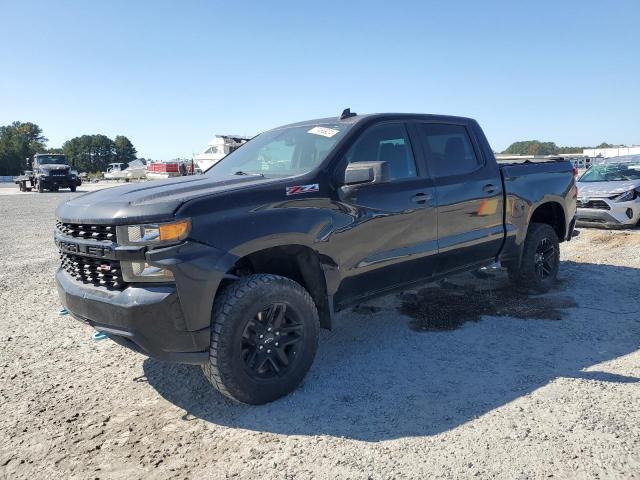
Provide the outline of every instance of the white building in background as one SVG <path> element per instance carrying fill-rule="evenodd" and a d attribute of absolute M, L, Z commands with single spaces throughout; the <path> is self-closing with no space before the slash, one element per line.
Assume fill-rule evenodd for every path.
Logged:
<path fill-rule="evenodd" d="M 640 146 L 636 145 L 631 146 L 626 146 L 607 148 L 603 148 L 583 149 L 583 155 L 590 157 L 601 157 L 606 158 L 622 156 L 627 155 L 640 155 Z"/>

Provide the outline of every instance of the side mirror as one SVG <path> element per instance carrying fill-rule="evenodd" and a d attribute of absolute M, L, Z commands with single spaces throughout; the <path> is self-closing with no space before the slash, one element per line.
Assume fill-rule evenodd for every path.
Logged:
<path fill-rule="evenodd" d="M 381 183 L 389 181 L 390 176 L 387 163 L 383 161 L 377 161 L 373 162 L 356 162 L 348 165 L 345 171 L 344 185 L 353 185 L 367 183 Z"/>

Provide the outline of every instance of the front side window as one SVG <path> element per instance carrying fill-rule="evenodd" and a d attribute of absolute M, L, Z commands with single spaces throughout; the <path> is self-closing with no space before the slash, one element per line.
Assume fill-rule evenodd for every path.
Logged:
<path fill-rule="evenodd" d="M 387 163 L 391 180 L 409 178 L 418 176 L 412 151 L 405 127 L 402 123 L 388 123 L 371 127 L 360 136 L 346 154 L 347 163 L 383 161 Z"/>
<path fill-rule="evenodd" d="M 436 178 L 440 178 L 470 173 L 477 169 L 480 164 L 474 150 L 466 128 L 462 125 L 421 123 L 419 127 L 427 152 L 429 166 Z"/>
<path fill-rule="evenodd" d="M 206 171 L 207 175 L 259 174 L 269 177 L 286 177 L 298 175 L 310 172 L 321 164 L 335 145 L 346 133 L 351 128 L 352 124 L 337 124 L 311 124 L 302 126 L 286 127 L 265 132 L 252 139 L 228 155 L 222 160 Z"/>

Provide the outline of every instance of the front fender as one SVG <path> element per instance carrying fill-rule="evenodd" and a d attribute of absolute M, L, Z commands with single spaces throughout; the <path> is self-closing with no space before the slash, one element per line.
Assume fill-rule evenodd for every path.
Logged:
<path fill-rule="evenodd" d="M 184 316 L 184 325 L 176 325 L 177 330 L 196 331 L 209 328 L 214 299 L 225 274 L 236 262 L 238 258 L 228 252 L 193 241 L 188 241 L 178 245 L 157 249 L 150 250 L 146 254 L 147 261 L 151 264 L 171 270 L 174 275 L 178 295 Z"/>

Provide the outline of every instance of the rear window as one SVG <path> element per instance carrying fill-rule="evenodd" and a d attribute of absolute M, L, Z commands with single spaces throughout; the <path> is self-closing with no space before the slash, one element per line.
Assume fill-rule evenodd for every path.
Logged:
<path fill-rule="evenodd" d="M 476 155 L 466 128 L 461 125 L 421 123 L 419 127 L 427 152 L 429 166 L 435 177 L 439 178 L 470 173 L 477 169 L 480 163 Z"/>

